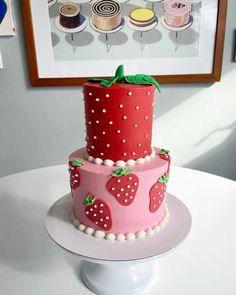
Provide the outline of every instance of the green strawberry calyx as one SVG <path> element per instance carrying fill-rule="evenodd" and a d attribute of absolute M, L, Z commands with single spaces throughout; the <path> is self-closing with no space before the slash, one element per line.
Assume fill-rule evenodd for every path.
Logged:
<path fill-rule="evenodd" d="M 71 165 L 74 167 L 81 167 L 83 164 L 82 160 L 78 159 L 76 159 L 72 161 Z"/>
<path fill-rule="evenodd" d="M 164 184 L 167 184 L 169 179 L 169 175 L 167 174 L 162 175 L 164 176 L 159 177 L 157 181 Z"/>
<path fill-rule="evenodd" d="M 94 82 L 100 82 L 100 86 L 101 85 L 105 87 L 109 87 L 113 84 L 117 82 L 121 82 L 131 84 L 136 84 L 153 85 L 156 87 L 159 92 L 161 91 L 159 83 L 152 77 L 152 76 L 144 74 L 140 74 L 124 76 L 124 66 L 122 65 L 120 65 L 117 69 L 115 73 L 115 77 L 103 78 L 93 78 L 89 79 L 89 81 Z"/>
<path fill-rule="evenodd" d="M 90 205 L 94 203 L 95 199 L 92 195 L 88 194 L 86 197 L 85 201 L 83 203 L 84 206 L 86 206 Z"/>
<path fill-rule="evenodd" d="M 161 148 L 158 152 L 159 155 L 165 154 L 163 155 L 169 155 L 170 153 L 170 151 L 162 148 L 162 150 Z"/>
<path fill-rule="evenodd" d="M 112 176 L 118 177 L 126 175 L 132 173 L 133 171 L 127 168 L 119 168 L 117 169 L 112 172 Z"/>

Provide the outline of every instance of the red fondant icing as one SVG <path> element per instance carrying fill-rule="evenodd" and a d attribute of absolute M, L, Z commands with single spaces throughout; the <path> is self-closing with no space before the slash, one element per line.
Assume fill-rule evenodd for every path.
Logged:
<path fill-rule="evenodd" d="M 161 182 L 158 179 L 157 181 L 151 188 L 149 194 L 150 201 L 149 204 L 149 208 L 150 212 L 154 213 L 155 212 L 158 210 L 165 198 L 166 194 L 166 184 Z"/>
<path fill-rule="evenodd" d="M 108 190 L 115 198 L 121 205 L 128 206 L 134 201 L 137 190 L 138 189 L 139 181 L 138 177 L 133 173 L 128 174 L 120 176 L 113 176 L 107 183 L 107 188 Z"/>
<path fill-rule="evenodd" d="M 79 169 L 81 169 L 77 166 L 73 166 L 72 164 L 72 161 L 69 161 L 69 167 L 70 179 L 70 183 L 71 189 L 75 189 L 79 187 L 80 186 L 81 176 L 80 178 L 80 173 Z"/>
<path fill-rule="evenodd" d="M 168 166 L 167 173 L 168 175 L 170 171 L 170 167 L 171 159 L 170 154 L 168 150 L 161 149 L 158 153 L 159 157 L 164 160 L 168 161 Z"/>
<path fill-rule="evenodd" d="M 145 156 L 151 153 L 152 122 L 153 108 L 153 100 L 155 89 L 154 85 L 139 85 L 120 83 L 116 83 L 108 87 L 104 87 L 97 83 L 88 82 L 84 84 L 84 90 L 85 110 L 87 137 L 86 135 L 87 145 L 87 150 L 90 155 L 96 158 L 109 159 L 114 161 L 121 160 L 137 159 Z"/>
<path fill-rule="evenodd" d="M 93 204 L 85 205 L 85 213 L 88 219 L 90 220 L 101 229 L 106 231 L 111 229 L 112 225 L 112 221 L 111 212 L 109 207 L 103 200 L 94 198 Z M 88 196 L 91 197 L 91 195 Z"/>

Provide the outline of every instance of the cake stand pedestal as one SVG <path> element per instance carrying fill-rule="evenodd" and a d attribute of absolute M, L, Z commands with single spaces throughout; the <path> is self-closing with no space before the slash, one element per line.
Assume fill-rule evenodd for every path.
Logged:
<path fill-rule="evenodd" d="M 72 225 L 69 217 L 72 209 L 72 199 L 70 195 L 66 195 L 52 205 L 46 216 L 46 226 L 48 233 L 52 240 L 65 250 L 83 260 L 81 268 L 81 276 L 84 283 L 89 289 L 99 295 L 131 295 L 142 294 L 148 290 L 156 280 L 156 263 L 161 256 L 167 254 L 183 241 L 189 233 L 191 226 L 191 216 L 189 211 L 183 203 L 173 195 L 167 194 L 167 202 L 170 214 L 170 218 L 165 227 L 153 235 L 142 239 L 138 239 L 130 241 L 110 241 L 93 237 L 82 232 L 77 229 Z"/>
<path fill-rule="evenodd" d="M 112 30 L 102 30 L 94 26 L 93 22 L 92 24 L 92 19 L 90 19 L 90 25 L 94 31 L 99 32 L 97 33 L 105 34 L 106 49 L 108 53 L 111 47 L 111 45 L 109 43 L 108 35 L 118 32 L 123 28 L 124 24 L 124 19 L 122 16 L 121 21 L 120 25 L 116 28 Z"/>
<path fill-rule="evenodd" d="M 141 50 L 143 51 L 145 44 L 143 38 L 143 33 L 152 30 L 157 26 L 158 22 L 158 18 L 156 17 L 155 21 L 150 25 L 141 27 L 135 25 L 131 23 L 129 19 L 127 19 L 127 23 L 130 28 L 135 31 L 140 32 L 140 40 Z"/>
<path fill-rule="evenodd" d="M 87 22 L 86 18 L 82 15 L 80 15 L 80 25 L 78 27 L 74 28 L 66 28 L 61 25 L 59 19 L 59 15 L 55 20 L 55 24 L 58 30 L 63 31 L 61 32 L 69 34 L 71 35 L 71 39 L 73 44 L 73 52 L 75 52 L 75 51 L 78 46 L 74 44 L 74 34 L 78 33 L 82 31 L 86 28 L 87 24 Z"/>
<path fill-rule="evenodd" d="M 167 30 L 175 32 L 176 40 L 175 46 L 175 50 L 176 52 L 179 46 L 178 47 L 178 43 L 179 33 L 187 29 L 192 26 L 193 22 L 193 18 L 190 14 L 189 21 L 186 25 L 179 27 L 175 27 L 168 25 L 165 21 L 164 17 L 161 18 L 161 22 L 162 26 L 166 28 Z"/>

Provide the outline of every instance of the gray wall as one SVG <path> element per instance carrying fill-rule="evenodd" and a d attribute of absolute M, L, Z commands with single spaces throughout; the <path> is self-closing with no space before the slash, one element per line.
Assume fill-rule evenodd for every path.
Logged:
<path fill-rule="evenodd" d="M 19 1 L 13 1 L 17 32 L 16 37 L 0 38 L 0 49 L 3 59 L 4 69 L 0 70 L 0 177 L 18 172 L 41 167 L 66 163 L 70 152 L 84 145 L 84 128 L 82 95 L 80 87 L 70 87 L 32 88 L 29 83 L 28 70 Z M 222 83 L 212 84 L 200 84 L 166 85 L 162 86 L 162 93 L 159 97 L 156 111 L 157 115 L 154 124 L 153 144 L 169 148 L 172 152 L 174 164 L 201 170 L 230 178 L 236 179 L 235 157 L 236 153 L 236 125 L 235 121 L 236 115 L 236 64 L 232 62 L 233 32 L 236 26 L 235 22 L 236 0 L 229 0 Z"/>

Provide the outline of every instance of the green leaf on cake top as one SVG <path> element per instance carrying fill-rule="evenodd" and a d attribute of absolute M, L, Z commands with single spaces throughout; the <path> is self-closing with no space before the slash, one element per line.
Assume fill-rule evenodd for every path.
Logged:
<path fill-rule="evenodd" d="M 100 86 L 101 85 L 105 87 L 109 87 L 113 84 L 117 82 L 121 82 L 130 84 L 149 85 L 154 85 L 160 93 L 160 86 L 158 82 L 152 77 L 149 75 L 144 74 L 140 74 L 124 76 L 124 67 L 125 66 L 121 65 L 117 68 L 115 75 L 115 77 L 105 78 L 104 79 L 100 78 L 93 78 L 89 79 L 89 81 L 94 82 L 100 82 Z"/>

